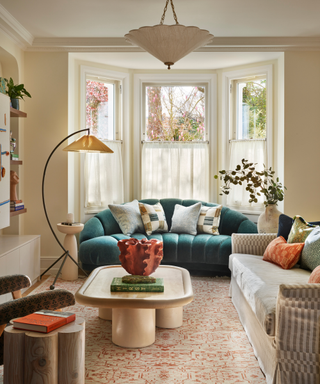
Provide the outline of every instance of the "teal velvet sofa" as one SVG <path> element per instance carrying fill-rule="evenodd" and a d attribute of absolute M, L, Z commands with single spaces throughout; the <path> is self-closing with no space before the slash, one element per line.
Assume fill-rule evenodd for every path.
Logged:
<path fill-rule="evenodd" d="M 228 265 L 231 249 L 231 233 L 257 233 L 257 226 L 244 215 L 227 207 L 223 207 L 221 212 L 219 228 L 219 235 L 201 234 L 194 236 L 189 234 L 163 233 L 155 233 L 149 236 L 141 233 L 136 233 L 130 236 L 137 239 L 154 238 L 163 241 L 163 259 L 161 264 L 165 264 L 183 267 L 191 271 L 210 271 L 216 274 L 231 274 Z M 106 209 L 97 214 L 86 222 L 83 230 L 80 234 L 79 260 L 83 269 L 89 271 L 104 265 L 113 265 L 120 264 L 119 255 L 118 241 L 129 237 L 122 233 L 110 210 Z M 185 200 L 170 198 L 164 199 L 151 199 L 139 200 L 143 203 L 154 205 L 160 201 L 165 213 L 167 223 L 170 231 L 172 215 L 176 204 L 191 206 L 200 200 Z M 219 205 L 201 201 L 202 205 L 213 207 Z"/>

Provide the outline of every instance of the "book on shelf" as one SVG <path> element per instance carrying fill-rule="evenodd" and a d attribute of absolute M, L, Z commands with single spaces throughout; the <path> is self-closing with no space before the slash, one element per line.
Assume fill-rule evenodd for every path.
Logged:
<path fill-rule="evenodd" d="M 23 201 L 19 199 L 17 200 L 10 200 L 11 205 L 12 204 L 16 204 L 23 203 Z"/>
<path fill-rule="evenodd" d="M 24 205 L 24 203 L 22 201 L 18 203 L 16 203 L 12 201 L 10 203 L 11 208 L 12 207 L 16 207 Z"/>
<path fill-rule="evenodd" d="M 64 312 L 45 310 L 40 310 L 24 317 L 13 320 L 13 328 L 23 330 L 27 330 L 44 333 L 48 333 L 69 323 L 75 320 L 75 314 L 70 312 Z"/>
<path fill-rule="evenodd" d="M 133 284 L 123 283 L 121 277 L 115 277 L 112 282 L 111 285 L 111 292 L 164 292 L 164 289 L 163 278 L 156 278 L 156 282 L 155 283 L 145 284 Z"/>
<path fill-rule="evenodd" d="M 22 210 L 24 209 L 24 205 L 20 205 L 22 206 L 10 206 L 10 211 L 12 212 Z"/>
<path fill-rule="evenodd" d="M 17 154 L 11 153 L 10 156 L 11 160 L 18 161 L 19 159 L 19 155 Z"/>

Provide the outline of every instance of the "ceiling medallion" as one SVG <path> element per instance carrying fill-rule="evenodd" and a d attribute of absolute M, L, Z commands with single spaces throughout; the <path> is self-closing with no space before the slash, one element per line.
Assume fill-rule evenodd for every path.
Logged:
<path fill-rule="evenodd" d="M 209 43 L 214 37 L 209 31 L 201 29 L 195 26 L 185 26 L 178 23 L 177 17 L 174 9 L 173 0 L 166 0 L 166 3 L 160 24 L 152 26 L 146 26 L 131 30 L 125 37 L 127 41 L 142 48 L 161 61 L 170 69 L 172 65 L 182 58 L 198 48 Z M 165 15 L 169 1 L 171 5 L 176 24 L 172 25 L 166 25 L 164 24 Z"/>

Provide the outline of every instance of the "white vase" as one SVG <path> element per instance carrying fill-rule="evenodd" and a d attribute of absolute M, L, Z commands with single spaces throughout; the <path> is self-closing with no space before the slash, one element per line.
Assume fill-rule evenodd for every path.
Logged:
<path fill-rule="evenodd" d="M 277 204 L 271 204 L 266 207 L 264 212 L 259 216 L 258 221 L 258 233 L 277 233 L 278 231 L 279 217 L 281 213 L 277 208 Z"/>

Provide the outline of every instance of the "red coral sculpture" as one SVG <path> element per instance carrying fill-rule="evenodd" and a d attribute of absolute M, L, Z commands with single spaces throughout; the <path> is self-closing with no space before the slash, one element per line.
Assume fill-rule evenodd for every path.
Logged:
<path fill-rule="evenodd" d="M 123 268 L 129 273 L 133 275 L 137 275 L 148 276 L 156 270 L 160 264 L 163 257 L 163 242 L 155 239 L 148 240 L 146 239 L 138 240 L 134 238 L 120 240 L 117 244 L 120 250 L 119 258 L 121 262 Z"/>

